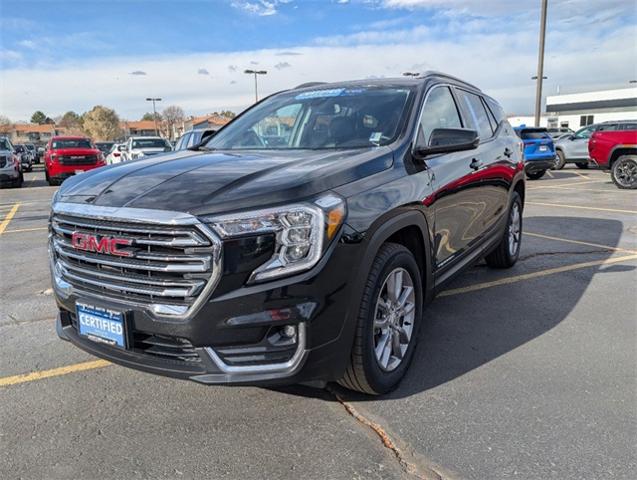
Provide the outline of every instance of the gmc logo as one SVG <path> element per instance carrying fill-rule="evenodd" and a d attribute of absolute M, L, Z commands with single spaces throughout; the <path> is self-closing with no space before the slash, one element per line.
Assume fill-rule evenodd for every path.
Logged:
<path fill-rule="evenodd" d="M 74 232 L 71 239 L 72 247 L 75 249 L 91 252 L 104 253 L 112 255 L 128 257 L 133 255 L 132 253 L 119 249 L 120 246 L 129 246 L 132 244 L 132 240 L 112 237 L 103 237 L 99 238 L 94 235 Z"/>

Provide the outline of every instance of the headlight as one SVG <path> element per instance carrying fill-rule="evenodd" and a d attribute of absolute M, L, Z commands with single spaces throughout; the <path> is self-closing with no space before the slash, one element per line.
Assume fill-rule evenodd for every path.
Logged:
<path fill-rule="evenodd" d="M 273 255 L 268 261 L 252 272 L 249 282 L 268 280 L 311 269 L 318 262 L 329 242 L 334 238 L 345 218 L 346 211 L 344 199 L 331 193 L 320 197 L 312 203 L 303 203 L 207 218 L 205 220 L 223 239 L 244 236 L 263 234 L 274 234 L 276 239 Z"/>

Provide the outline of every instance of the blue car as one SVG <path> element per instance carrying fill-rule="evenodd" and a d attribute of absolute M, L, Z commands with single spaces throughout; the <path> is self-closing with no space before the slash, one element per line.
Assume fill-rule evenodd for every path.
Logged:
<path fill-rule="evenodd" d="M 525 172 L 529 179 L 534 180 L 541 178 L 547 170 L 555 167 L 556 152 L 553 140 L 546 128 L 532 127 L 528 127 L 522 125 L 513 129 L 522 140 L 524 144 Z"/>

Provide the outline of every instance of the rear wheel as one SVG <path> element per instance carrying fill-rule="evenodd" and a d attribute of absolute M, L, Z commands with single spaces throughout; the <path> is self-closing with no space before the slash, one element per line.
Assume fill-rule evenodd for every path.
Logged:
<path fill-rule="evenodd" d="M 557 150 L 556 155 L 555 163 L 553 169 L 556 170 L 561 170 L 564 166 L 566 163 L 566 159 L 564 154 L 561 150 Z"/>
<path fill-rule="evenodd" d="M 517 261 L 519 255 L 522 237 L 522 205 L 520 197 L 518 193 L 514 192 L 509 211 L 507 225 L 500 242 L 496 248 L 489 254 L 485 258 L 487 265 L 493 268 L 511 268 Z"/>
<path fill-rule="evenodd" d="M 536 172 L 528 173 L 526 174 L 529 179 L 532 180 L 536 180 L 541 178 L 545 174 L 546 170 L 541 170 Z"/>
<path fill-rule="evenodd" d="M 365 393 L 375 395 L 386 393 L 396 387 L 405 374 L 413 356 L 422 315 L 423 289 L 419 267 L 412 253 L 401 244 L 387 243 L 382 246 L 373 262 L 365 287 L 360 307 L 353 347 L 351 352 L 350 363 L 343 377 L 339 382 L 344 387 Z"/>
<path fill-rule="evenodd" d="M 588 169 L 589 167 L 589 166 L 588 162 L 577 162 L 576 165 L 579 169 Z"/>
<path fill-rule="evenodd" d="M 611 177 L 616 186 L 621 189 L 637 189 L 637 155 L 625 155 L 618 158 L 613 164 L 611 171 Z"/>

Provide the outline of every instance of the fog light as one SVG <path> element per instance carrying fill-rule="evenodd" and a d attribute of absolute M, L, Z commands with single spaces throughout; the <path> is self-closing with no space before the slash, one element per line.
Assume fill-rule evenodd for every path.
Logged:
<path fill-rule="evenodd" d="M 293 325 L 287 325 L 283 327 L 281 332 L 283 336 L 287 338 L 291 338 L 295 336 L 296 334 L 296 327 Z"/>

